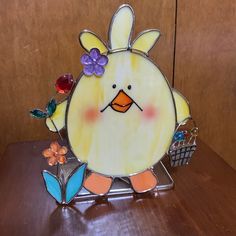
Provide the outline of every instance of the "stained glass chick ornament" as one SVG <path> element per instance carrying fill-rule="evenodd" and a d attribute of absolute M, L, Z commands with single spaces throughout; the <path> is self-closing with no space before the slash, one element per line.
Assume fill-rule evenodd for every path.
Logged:
<path fill-rule="evenodd" d="M 182 95 L 170 86 L 164 75 L 148 56 L 149 52 L 160 37 L 160 31 L 154 29 L 141 32 L 132 43 L 131 39 L 134 25 L 134 11 L 129 5 L 122 5 L 113 16 L 109 30 L 109 41 L 107 45 L 91 31 L 86 30 L 81 32 L 79 39 L 82 46 L 87 52 L 81 59 L 83 70 L 80 77 L 77 81 L 69 98 L 57 105 L 56 111 L 50 119 L 46 119 L 46 124 L 51 131 L 56 131 L 51 121 L 52 119 L 58 130 L 66 128 L 71 151 L 83 163 L 87 163 L 87 167 L 92 173 L 85 178 L 84 187 L 92 193 L 103 195 L 109 191 L 115 177 L 128 177 L 134 190 L 138 193 L 146 192 L 156 187 L 157 179 L 151 168 L 167 153 L 172 141 L 176 126 L 183 121 L 191 117 L 188 103 Z"/>

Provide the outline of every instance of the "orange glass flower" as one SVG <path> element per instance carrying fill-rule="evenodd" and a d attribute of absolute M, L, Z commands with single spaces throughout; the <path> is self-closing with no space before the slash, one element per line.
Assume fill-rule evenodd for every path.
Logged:
<path fill-rule="evenodd" d="M 68 149 L 64 146 L 60 146 L 58 142 L 55 141 L 50 144 L 50 148 L 45 149 L 42 153 L 42 154 L 47 160 L 49 165 L 52 166 L 56 165 L 57 163 L 62 164 L 66 163 L 66 158 L 65 156 L 68 151 Z"/>

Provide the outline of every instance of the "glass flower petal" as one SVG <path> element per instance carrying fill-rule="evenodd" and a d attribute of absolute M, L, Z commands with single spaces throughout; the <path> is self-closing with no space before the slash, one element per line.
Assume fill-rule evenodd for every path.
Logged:
<path fill-rule="evenodd" d="M 84 65 L 89 65 L 93 63 L 93 59 L 87 54 L 83 54 L 80 59 L 81 63 Z"/>
<path fill-rule="evenodd" d="M 99 49 L 95 48 L 94 48 L 90 50 L 90 57 L 94 60 L 92 61 L 97 61 L 98 59 L 98 57 L 99 59 L 101 55 Z"/>
<path fill-rule="evenodd" d="M 83 71 L 85 75 L 90 76 L 94 73 L 94 65 L 92 64 L 90 65 L 85 65 Z"/>
<path fill-rule="evenodd" d="M 94 67 L 94 72 L 96 76 L 102 76 L 104 74 L 105 68 L 104 70 L 103 66 L 96 64 Z"/>
<path fill-rule="evenodd" d="M 108 61 L 108 57 L 104 55 L 103 55 L 97 60 L 97 64 L 102 65 L 100 66 L 104 66 L 107 65 Z"/>

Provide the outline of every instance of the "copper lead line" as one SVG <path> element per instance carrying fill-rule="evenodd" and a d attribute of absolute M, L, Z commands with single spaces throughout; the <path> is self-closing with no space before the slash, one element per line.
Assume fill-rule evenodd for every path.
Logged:
<path fill-rule="evenodd" d="M 57 128 L 52 118 L 50 116 L 49 118 L 53 125 L 57 133 L 58 133 L 61 140 L 62 142 L 63 140 L 63 139 L 61 135 L 59 130 Z"/>

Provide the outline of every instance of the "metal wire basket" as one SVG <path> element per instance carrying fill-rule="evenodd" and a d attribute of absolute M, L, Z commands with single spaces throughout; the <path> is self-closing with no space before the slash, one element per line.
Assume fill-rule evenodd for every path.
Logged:
<path fill-rule="evenodd" d="M 196 140 L 198 133 L 198 129 L 196 126 L 196 122 L 191 119 L 194 125 L 194 127 L 190 130 L 185 130 L 179 131 L 180 127 L 186 124 L 188 122 L 186 121 L 178 126 L 174 135 L 172 144 L 169 150 L 168 154 L 170 158 L 170 164 L 173 168 L 174 167 L 185 165 L 189 163 L 197 147 Z"/>

